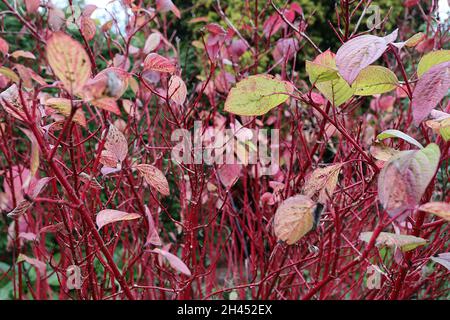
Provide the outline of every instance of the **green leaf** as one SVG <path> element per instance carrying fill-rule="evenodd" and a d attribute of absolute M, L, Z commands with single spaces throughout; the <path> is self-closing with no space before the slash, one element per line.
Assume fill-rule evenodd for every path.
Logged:
<path fill-rule="evenodd" d="M 450 140 L 450 118 L 447 118 L 442 121 L 441 121 L 440 125 L 439 132 L 443 139 L 447 142 Z"/>
<path fill-rule="evenodd" d="M 317 56 L 313 62 L 307 62 L 306 66 L 306 70 L 309 76 L 310 82 L 332 103 L 336 106 L 338 106 L 344 103 L 352 97 L 354 90 L 348 84 L 336 71 L 335 54 L 328 50 L 327 51 Z"/>
<path fill-rule="evenodd" d="M 385 232 L 381 232 L 377 237 L 375 245 L 378 247 L 395 247 L 399 248 L 404 252 L 410 251 L 418 247 L 426 244 L 428 242 L 425 239 L 409 235 L 399 235 Z M 363 232 L 360 236 L 360 240 L 369 243 L 370 239 L 372 238 L 373 232 Z"/>
<path fill-rule="evenodd" d="M 20 79 L 18 75 L 12 70 L 6 67 L 2 67 L 4 66 L 0 67 L 0 74 L 1 74 L 6 77 L 12 81 L 16 83 L 19 83 L 20 81 Z"/>
<path fill-rule="evenodd" d="M 364 96 L 368 96 L 378 94 L 380 94 L 394 90 L 398 85 L 398 80 L 395 74 L 390 70 L 384 67 L 380 66 L 368 66 L 360 72 L 353 85 L 353 87 L 355 90 L 355 95 Z"/>
<path fill-rule="evenodd" d="M 437 50 L 439 51 L 434 51 L 427 54 L 422 57 L 418 64 L 417 69 L 417 75 L 420 77 L 432 67 L 435 65 L 445 62 L 450 61 L 450 50 Z"/>
<path fill-rule="evenodd" d="M 269 75 L 253 75 L 237 83 L 236 87 L 231 89 L 225 102 L 225 111 L 238 115 L 251 116 L 257 116 L 265 114 L 272 109 L 285 102 L 293 91 L 293 87 L 287 82 L 276 79 Z"/>
<path fill-rule="evenodd" d="M 376 138 L 377 140 L 381 141 L 388 138 L 399 138 L 404 140 L 411 144 L 415 145 L 421 149 L 423 149 L 423 146 L 416 140 L 410 136 L 398 130 L 392 129 L 388 129 L 390 130 L 386 130 L 379 134 Z"/>

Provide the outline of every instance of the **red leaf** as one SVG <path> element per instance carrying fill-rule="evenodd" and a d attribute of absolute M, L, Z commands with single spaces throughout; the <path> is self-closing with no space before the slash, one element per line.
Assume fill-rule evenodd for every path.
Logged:
<path fill-rule="evenodd" d="M 175 65 L 168 59 L 159 55 L 159 54 L 155 53 L 151 53 L 145 58 L 144 63 L 144 71 L 150 70 L 153 71 L 168 73 L 173 73 L 177 70 L 176 69 Z"/>

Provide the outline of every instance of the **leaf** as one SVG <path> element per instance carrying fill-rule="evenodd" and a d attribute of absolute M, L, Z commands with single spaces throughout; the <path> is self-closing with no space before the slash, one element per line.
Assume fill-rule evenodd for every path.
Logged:
<path fill-rule="evenodd" d="M 17 60 L 19 57 L 31 59 L 36 59 L 35 55 L 32 53 L 28 51 L 21 50 L 17 50 L 12 53 L 11 54 L 12 57 Z"/>
<path fill-rule="evenodd" d="M 0 94 L 0 103 L 1 105 L 7 113 L 19 120 L 27 119 L 20 97 L 18 88 L 16 84 L 14 84 Z"/>
<path fill-rule="evenodd" d="M 352 97 L 354 90 L 347 83 L 337 72 L 333 73 L 332 70 L 337 71 L 335 59 L 335 54 L 328 50 L 327 51 L 317 56 L 312 63 L 307 63 L 307 73 L 309 74 L 310 82 L 315 85 L 318 90 L 332 103 L 336 106 L 339 106 Z"/>
<path fill-rule="evenodd" d="M 187 93 L 187 89 L 185 84 L 183 80 L 179 77 L 175 75 L 174 75 L 169 79 L 168 97 L 178 105 L 183 105 L 186 99 Z"/>
<path fill-rule="evenodd" d="M 35 267 L 38 271 L 40 275 L 40 277 L 45 277 L 46 275 L 46 264 L 43 262 L 34 258 L 31 258 L 23 254 L 19 254 L 16 263 L 26 262 Z"/>
<path fill-rule="evenodd" d="M 95 21 L 87 16 L 84 16 L 80 18 L 80 29 L 82 34 L 86 39 L 88 41 L 92 40 L 95 36 L 96 32 L 96 26 Z"/>
<path fill-rule="evenodd" d="M 171 267 L 180 272 L 190 277 L 191 273 L 189 269 L 183 261 L 173 254 L 165 250 L 159 249 L 160 248 L 156 248 L 151 251 L 164 257 L 169 263 Z"/>
<path fill-rule="evenodd" d="M 102 152 L 100 162 L 110 167 L 115 167 L 119 164 L 126 158 L 128 151 L 128 144 L 126 139 L 122 132 L 116 127 L 112 124 L 110 124 L 104 147 L 106 148 Z M 114 166 L 111 164 L 115 164 Z"/>
<path fill-rule="evenodd" d="M 25 199 L 22 199 L 12 211 L 7 214 L 7 217 L 14 219 L 19 217 L 25 214 L 29 208 L 30 209 L 32 206 L 32 202 Z"/>
<path fill-rule="evenodd" d="M 6 77 L 10 80 L 16 83 L 19 83 L 20 81 L 20 79 L 18 75 L 12 70 L 6 67 L 1 66 L 0 69 L 0 74 Z"/>
<path fill-rule="evenodd" d="M 426 35 L 421 32 L 415 34 L 406 41 L 405 44 L 408 47 L 413 47 L 420 43 L 426 36 Z"/>
<path fill-rule="evenodd" d="M 338 181 L 338 177 L 343 163 L 339 163 L 322 168 L 316 168 L 310 176 L 306 181 L 303 192 L 306 196 L 312 198 L 315 194 L 319 192 L 318 202 L 325 204 L 327 200 L 332 198 L 335 189 Z"/>
<path fill-rule="evenodd" d="M 161 246 L 162 244 L 161 240 L 159 236 L 151 213 L 147 206 L 145 206 L 145 212 L 147 217 L 148 225 L 148 231 L 145 245 L 143 246 L 147 246 L 150 244 L 157 246 Z"/>
<path fill-rule="evenodd" d="M 335 56 L 329 49 L 323 53 L 317 56 L 314 61 L 306 61 L 306 72 L 308 73 L 310 81 L 313 84 L 331 80 L 338 79 L 339 77 L 335 62 Z"/>
<path fill-rule="evenodd" d="M 450 204 L 446 202 L 430 202 L 425 204 L 424 204 L 419 207 L 418 210 L 433 214 L 447 221 L 450 221 Z"/>
<path fill-rule="evenodd" d="M 182 17 L 181 16 L 181 14 L 178 8 L 173 4 L 172 0 L 156 0 L 156 8 L 158 12 L 160 12 L 165 13 L 170 11 L 178 18 Z"/>
<path fill-rule="evenodd" d="M 103 98 L 102 98 L 90 101 L 90 103 L 94 106 L 113 113 L 118 115 L 122 115 L 115 99 L 107 97 Z"/>
<path fill-rule="evenodd" d="M 361 96 L 368 96 L 372 95 L 385 93 L 394 90 L 399 85 L 398 80 L 395 74 L 390 70 L 384 67 L 380 66 L 368 66 L 360 72 L 352 86 L 355 90 L 354 94 Z"/>
<path fill-rule="evenodd" d="M 109 209 L 104 209 L 106 210 L 102 210 L 97 214 L 96 219 L 96 223 L 99 230 L 104 226 L 111 223 L 121 221 L 125 221 L 137 219 L 141 217 L 139 214 L 135 213 L 129 213 L 117 210 Z"/>
<path fill-rule="evenodd" d="M 159 45 L 161 41 L 161 34 L 157 32 L 155 32 L 151 34 L 150 35 L 145 42 L 145 44 L 143 50 L 144 53 L 147 54 L 155 50 Z M 144 62 L 144 67 L 145 65 L 145 60 Z"/>
<path fill-rule="evenodd" d="M 438 50 L 429 53 L 423 56 L 419 62 L 417 66 L 417 74 L 419 78 L 425 73 L 432 67 L 438 64 L 440 64 L 444 62 L 450 61 L 450 50 Z"/>
<path fill-rule="evenodd" d="M 7 55 L 9 51 L 9 45 L 4 39 L 0 37 L 0 52 L 4 54 L 2 55 Z"/>
<path fill-rule="evenodd" d="M 399 151 L 395 149 L 389 147 L 380 142 L 376 142 L 374 143 L 373 143 L 369 150 L 371 154 L 375 159 L 383 161 L 387 161 L 397 154 L 398 154 Z"/>
<path fill-rule="evenodd" d="M 406 210 L 412 210 L 419 202 L 427 187 L 433 178 L 438 167 L 440 156 L 440 151 L 438 145 L 431 143 L 425 149 L 415 150 L 401 151 L 387 162 L 381 171 L 378 178 L 378 191 L 379 201 L 391 217 L 396 216 Z M 403 214 L 397 218 L 402 221 L 406 218 L 407 214 Z"/>
<path fill-rule="evenodd" d="M 64 98 L 48 98 L 44 103 L 44 104 L 57 111 L 66 117 L 69 117 L 71 113 L 72 108 L 72 104 L 71 100 Z M 79 106 L 73 117 L 73 121 L 84 127 L 88 126 L 87 125 L 86 119 L 82 109 Z"/>
<path fill-rule="evenodd" d="M 156 53 L 152 53 L 148 54 L 144 61 L 144 66 L 143 70 L 146 71 L 154 71 L 166 73 L 173 73 L 177 70 L 176 69 L 175 65 L 168 59 Z"/>
<path fill-rule="evenodd" d="M 433 66 L 427 71 L 423 75 L 418 81 L 414 89 L 412 100 L 412 111 L 415 124 L 418 125 L 428 116 L 431 111 L 446 95 L 450 87 L 450 60 Z"/>
<path fill-rule="evenodd" d="M 376 139 L 380 141 L 384 140 L 388 138 L 399 138 L 404 140 L 411 144 L 415 145 L 421 149 L 423 149 L 423 146 L 416 140 L 410 136 L 398 130 L 392 129 L 388 129 L 379 134 L 376 138 Z"/>
<path fill-rule="evenodd" d="M 48 39 L 46 49 L 48 62 L 55 74 L 62 83 L 67 91 L 72 94 L 77 94 L 91 75 L 91 63 L 88 55 L 82 45 L 63 32 L 56 32 Z"/>
<path fill-rule="evenodd" d="M 398 30 L 396 30 L 386 37 L 381 37 L 370 35 L 364 35 L 353 38 L 340 47 L 336 54 L 336 64 L 340 74 L 350 85 L 354 82 L 360 72 L 379 58 L 386 50 L 388 45 L 397 39 Z"/>
<path fill-rule="evenodd" d="M 226 100 L 224 110 L 233 114 L 251 116 L 257 116 L 265 114 L 272 109 L 285 102 L 293 91 L 293 87 L 287 82 L 279 80 L 269 75 L 261 75 L 263 74 L 251 76 L 238 82 L 236 86 L 230 90 Z"/>
<path fill-rule="evenodd" d="M 378 247 L 391 247 L 400 248 L 404 252 L 410 251 L 418 247 L 426 244 L 428 240 L 410 235 L 399 235 L 385 232 L 381 232 L 377 237 L 375 245 Z M 369 243 L 370 239 L 372 238 L 373 232 L 364 232 L 360 234 L 360 240 Z"/>
<path fill-rule="evenodd" d="M 219 169 L 218 167 L 217 174 L 220 181 L 224 186 L 224 187 L 228 189 L 232 187 L 238 180 L 240 176 L 242 169 L 242 165 L 240 164 L 234 163 L 236 164 L 222 164 Z"/>
<path fill-rule="evenodd" d="M 29 13 L 30 14 L 35 12 L 38 11 L 38 10 L 40 6 L 40 0 L 24 0 L 26 8 L 27 13 Z"/>
<path fill-rule="evenodd" d="M 169 185 L 167 180 L 164 174 L 157 168 L 151 165 L 147 164 L 139 164 L 135 166 L 135 167 L 149 185 L 154 188 L 163 195 L 167 196 L 170 194 Z"/>
<path fill-rule="evenodd" d="M 436 255 L 438 256 L 431 257 L 431 260 L 440 264 L 446 268 L 448 270 L 450 270 L 450 252 L 446 252 L 448 253 L 443 253 Z"/>
<path fill-rule="evenodd" d="M 274 218 L 274 230 L 276 237 L 280 240 L 285 242 L 289 245 L 294 244 L 313 228 L 314 222 L 313 210 L 316 204 L 311 199 L 303 195 L 297 195 L 286 199 L 280 205 L 276 211 Z"/>
<path fill-rule="evenodd" d="M 440 126 L 439 131 L 443 139 L 447 142 L 450 140 L 450 118 L 446 118 L 440 122 Z"/>
<path fill-rule="evenodd" d="M 25 134 L 27 136 L 31 143 L 30 166 L 30 174 L 33 178 L 34 177 L 39 167 L 40 161 L 39 156 L 40 158 L 40 148 L 35 136 L 34 135 L 31 131 L 27 129 L 21 128 L 21 129 Z"/>

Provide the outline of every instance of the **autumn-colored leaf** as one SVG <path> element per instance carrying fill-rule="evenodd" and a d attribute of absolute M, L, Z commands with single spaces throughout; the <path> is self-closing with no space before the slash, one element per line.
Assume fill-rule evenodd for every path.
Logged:
<path fill-rule="evenodd" d="M 177 18 L 181 18 L 181 14 L 178 8 L 173 4 L 172 0 L 156 0 L 156 8 L 158 12 L 165 13 L 171 11 Z"/>
<path fill-rule="evenodd" d="M 157 231 L 153 217 L 150 211 L 146 205 L 145 207 L 145 211 L 148 223 L 148 231 L 145 245 L 143 246 L 147 246 L 151 244 L 156 246 L 160 246 L 163 244 L 162 243 Z"/>
<path fill-rule="evenodd" d="M 121 221 L 125 221 L 137 219 L 141 217 L 139 214 L 135 213 L 129 213 L 117 210 L 110 209 L 106 209 L 99 212 L 98 211 L 96 218 L 96 222 L 98 229 L 100 229 L 104 226 L 111 223 Z"/>
<path fill-rule="evenodd" d="M 385 165 L 381 171 L 378 178 L 378 195 L 381 203 L 391 217 L 396 216 L 406 210 L 411 210 L 419 203 L 422 196 L 435 174 L 439 163 L 440 151 L 438 145 L 431 143 L 425 149 L 401 151 L 390 159 Z M 397 218 L 401 221 L 406 218 L 408 211 Z"/>
<path fill-rule="evenodd" d="M 94 20 L 88 17 L 84 16 L 82 16 L 80 22 L 80 29 L 82 34 L 86 39 L 88 41 L 92 40 L 95 36 L 96 32 L 96 25 Z"/>
<path fill-rule="evenodd" d="M 236 87 L 232 88 L 229 93 L 225 102 L 225 111 L 239 115 L 254 116 L 262 115 L 281 104 L 285 102 L 293 91 L 293 87 L 287 82 L 279 80 L 269 75 L 261 75 L 251 76 L 237 83 Z"/>
<path fill-rule="evenodd" d="M 40 275 L 40 277 L 45 277 L 46 275 L 46 264 L 43 262 L 37 259 L 33 258 L 31 258 L 23 254 L 19 254 L 18 259 L 17 257 L 16 263 L 19 263 L 26 262 L 35 267 L 38 271 Z"/>
<path fill-rule="evenodd" d="M 446 202 L 428 202 L 428 203 L 421 205 L 418 209 L 418 210 L 433 214 L 448 221 L 450 221 L 450 204 Z"/>
<path fill-rule="evenodd" d="M 450 61 L 448 61 L 432 66 L 429 70 L 424 73 L 415 86 L 412 98 L 412 111 L 415 124 L 418 125 L 429 115 L 431 111 L 447 94 L 450 87 Z"/>
<path fill-rule="evenodd" d="M 378 247 L 393 247 L 400 248 L 404 252 L 410 251 L 418 247 L 426 244 L 427 240 L 417 237 L 410 235 L 401 235 L 390 233 L 385 232 L 381 232 L 377 237 L 375 245 Z M 360 240 L 369 243 L 370 239 L 372 238 L 373 232 L 363 232 L 360 236 Z"/>
<path fill-rule="evenodd" d="M 175 65 L 168 59 L 156 53 L 152 53 L 148 54 L 144 61 L 144 71 L 153 71 L 167 73 L 173 73 L 177 70 L 176 69 Z"/>
<path fill-rule="evenodd" d="M 155 32 L 151 34 L 150 35 L 147 39 L 144 45 L 143 52 L 146 54 L 150 53 L 158 47 L 161 41 L 161 34 L 157 32 Z M 145 61 L 144 62 L 144 68 L 146 68 L 145 65 Z M 146 61 L 148 57 L 147 55 L 147 58 L 145 59 Z"/>
<path fill-rule="evenodd" d="M 290 245 L 295 243 L 313 228 L 314 222 L 314 216 L 313 212 L 315 204 L 310 198 L 303 195 L 297 195 L 286 199 L 280 205 L 276 211 L 274 219 L 274 230 L 276 237 L 280 240 L 285 242 Z"/>
<path fill-rule="evenodd" d="M 450 61 L 450 50 L 436 50 L 438 51 L 433 51 L 423 56 L 419 62 L 417 66 L 417 73 L 418 77 L 422 77 L 424 73 L 425 73 L 432 67 L 438 64 L 440 64 L 444 62 Z"/>
<path fill-rule="evenodd" d="M 218 178 L 219 178 L 221 183 L 228 189 L 232 187 L 238 180 L 240 176 L 242 169 L 242 165 L 240 164 L 221 164 L 217 171 Z"/>
<path fill-rule="evenodd" d="M 395 30 L 393 33 L 385 37 L 381 37 L 370 35 L 364 35 L 353 38 L 340 47 L 336 54 L 336 64 L 340 74 L 350 85 L 354 82 L 360 72 L 379 58 L 386 50 L 388 45 L 397 39 L 398 30 Z"/>
<path fill-rule="evenodd" d="M 16 60 L 21 57 L 24 58 L 32 59 L 36 59 L 35 55 L 28 51 L 18 50 L 11 53 L 11 56 Z"/>
<path fill-rule="evenodd" d="M 45 101 L 45 105 L 46 105 L 53 109 L 57 111 L 66 117 L 69 117 L 71 113 L 73 101 L 72 103 L 71 100 L 64 98 L 50 98 Z M 83 110 L 79 106 L 73 117 L 73 121 L 84 127 L 88 126 L 87 125 L 86 119 Z"/>
<path fill-rule="evenodd" d="M 83 46 L 65 33 L 61 32 L 56 32 L 48 39 L 46 49 L 48 62 L 56 76 L 60 79 L 68 93 L 77 94 L 82 88 L 91 75 L 91 63 L 88 55 Z"/>
<path fill-rule="evenodd" d="M 398 130 L 392 129 L 388 129 L 377 135 L 376 140 L 381 141 L 388 138 L 399 138 L 405 140 L 405 141 L 418 147 L 423 150 L 423 146 L 416 140 L 410 136 Z"/>
<path fill-rule="evenodd" d="M 335 189 L 338 181 L 338 177 L 343 163 L 339 163 L 322 168 L 315 169 L 311 175 L 307 179 L 303 191 L 305 195 L 311 198 L 317 193 L 319 193 L 318 202 L 325 204 L 328 199 L 332 198 Z"/>
<path fill-rule="evenodd" d="M 135 166 L 135 167 L 149 185 L 157 190 L 161 194 L 166 196 L 170 194 L 169 185 L 167 180 L 164 174 L 157 168 L 151 165 L 147 164 L 139 164 Z"/>
<path fill-rule="evenodd" d="M 4 54 L 2 55 L 7 55 L 9 51 L 9 45 L 4 39 L 0 37 L 0 52 Z"/>
<path fill-rule="evenodd" d="M 126 139 L 122 132 L 113 125 L 111 124 L 109 128 L 104 147 L 106 149 L 102 151 L 100 162 L 109 167 L 115 167 L 120 164 L 126 158 L 128 151 L 128 144 Z"/>
<path fill-rule="evenodd" d="M 7 214 L 8 217 L 12 219 L 18 218 L 19 217 L 25 214 L 29 208 L 30 209 L 32 206 L 32 202 L 28 200 L 24 199 L 22 199 L 12 211 Z"/>
<path fill-rule="evenodd" d="M 388 161 L 400 151 L 397 150 L 389 147 L 380 142 L 374 142 L 370 148 L 370 153 L 375 159 L 383 161 Z"/>
<path fill-rule="evenodd" d="M 169 262 L 170 266 L 179 272 L 184 274 L 190 277 L 191 276 L 191 272 L 184 262 L 175 255 L 165 250 L 157 248 L 156 248 L 151 251 L 162 256 L 163 257 Z"/>
<path fill-rule="evenodd" d="M 30 13 L 34 13 L 39 10 L 40 4 L 40 0 L 24 0 L 27 13 L 32 14 Z"/>
<path fill-rule="evenodd" d="M 0 103 L 1 105 L 7 113 L 19 120 L 27 119 L 19 94 L 18 87 L 14 84 L 0 94 Z"/>
<path fill-rule="evenodd" d="M 182 106 L 184 103 L 186 99 L 187 93 L 187 89 L 185 84 L 183 80 L 179 77 L 175 75 L 174 75 L 169 79 L 168 97 L 174 102 L 178 105 Z"/>

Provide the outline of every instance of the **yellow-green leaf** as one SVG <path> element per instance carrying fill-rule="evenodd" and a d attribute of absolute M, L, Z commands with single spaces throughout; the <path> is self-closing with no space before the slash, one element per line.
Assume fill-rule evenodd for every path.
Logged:
<path fill-rule="evenodd" d="M 418 210 L 426 212 L 433 214 L 446 220 L 446 221 L 450 221 L 450 204 L 445 202 L 430 202 L 420 206 Z"/>
<path fill-rule="evenodd" d="M 54 73 L 63 84 L 65 88 L 69 93 L 76 94 L 80 91 L 85 83 L 91 77 L 91 65 L 89 57 L 82 45 L 66 34 L 62 32 L 55 32 L 47 42 L 46 52 L 48 61 Z"/>
<path fill-rule="evenodd" d="M 4 66 L 0 67 L 0 74 L 1 74 L 6 77 L 12 81 L 16 83 L 18 83 L 20 80 L 19 76 L 12 70 L 6 67 L 2 67 Z"/>
<path fill-rule="evenodd" d="M 394 90 L 398 85 L 398 80 L 395 74 L 390 70 L 384 67 L 380 66 L 368 66 L 360 72 L 353 85 L 353 87 L 355 90 L 355 95 L 364 96 L 368 96 L 378 94 L 380 94 Z"/>
<path fill-rule="evenodd" d="M 265 114 L 272 109 L 285 102 L 293 91 L 293 87 L 287 82 L 276 79 L 269 75 L 253 75 L 237 83 L 236 87 L 232 88 L 229 93 L 225 103 L 225 111 L 239 115 L 252 116 L 257 116 Z"/>
<path fill-rule="evenodd" d="M 445 62 L 450 61 L 450 50 L 437 50 L 439 51 L 434 51 L 427 54 L 422 57 L 418 64 L 417 69 L 417 75 L 420 77 L 432 67 L 435 65 Z"/>
<path fill-rule="evenodd" d="M 443 120 L 440 122 L 439 134 L 440 133 L 442 137 L 445 141 L 449 141 L 450 139 L 450 118 L 447 118 Z"/>
<path fill-rule="evenodd" d="M 399 248 L 404 252 L 410 251 L 418 247 L 426 244 L 428 240 L 410 235 L 400 235 L 392 233 L 385 232 L 381 232 L 377 237 L 375 245 L 378 247 L 395 247 Z M 373 232 L 364 232 L 360 234 L 360 240 L 369 243 L 371 238 L 372 238 Z"/>

